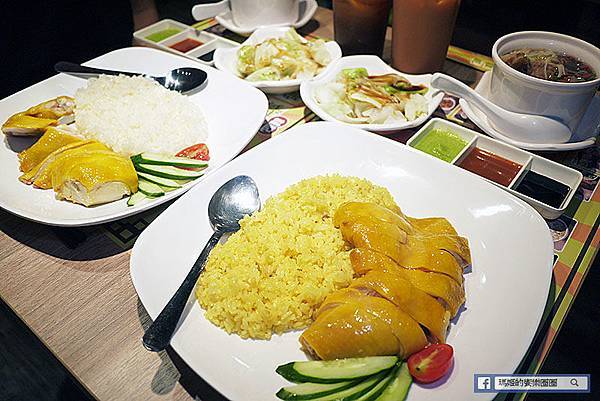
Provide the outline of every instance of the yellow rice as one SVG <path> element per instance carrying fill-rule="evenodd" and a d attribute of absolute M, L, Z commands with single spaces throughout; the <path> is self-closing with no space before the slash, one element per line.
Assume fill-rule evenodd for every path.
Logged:
<path fill-rule="evenodd" d="M 349 285 L 353 275 L 347 248 L 339 231 L 332 225 L 332 216 L 340 204 L 350 201 L 374 202 L 389 208 L 398 208 L 386 188 L 377 186 L 363 179 L 330 175 L 311 178 L 299 182 L 267 200 L 260 211 L 241 220 L 241 229 L 213 250 L 197 285 L 196 294 L 208 320 L 230 333 L 235 333 L 244 338 L 269 339 L 272 334 L 305 327 L 311 323 L 313 313 L 329 293 Z"/>

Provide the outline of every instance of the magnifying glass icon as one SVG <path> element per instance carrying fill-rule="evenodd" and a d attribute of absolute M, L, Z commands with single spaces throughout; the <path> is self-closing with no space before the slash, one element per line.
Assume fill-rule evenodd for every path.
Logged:
<path fill-rule="evenodd" d="M 579 387 L 578 382 L 576 378 L 572 378 L 570 381 L 570 384 L 573 386 Z"/>

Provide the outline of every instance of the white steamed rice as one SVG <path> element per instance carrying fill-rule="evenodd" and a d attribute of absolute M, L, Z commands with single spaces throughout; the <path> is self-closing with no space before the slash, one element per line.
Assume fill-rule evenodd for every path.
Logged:
<path fill-rule="evenodd" d="M 207 125 L 202 111 L 185 96 L 177 92 L 166 89 L 150 79 L 142 77 L 104 76 L 97 78 L 89 79 L 87 87 L 77 90 L 75 97 L 75 119 L 78 130 L 86 138 L 96 140 L 105 144 L 115 151 L 124 155 L 133 155 L 144 151 L 172 155 L 189 146 L 199 143 L 205 143 L 208 136 Z"/>

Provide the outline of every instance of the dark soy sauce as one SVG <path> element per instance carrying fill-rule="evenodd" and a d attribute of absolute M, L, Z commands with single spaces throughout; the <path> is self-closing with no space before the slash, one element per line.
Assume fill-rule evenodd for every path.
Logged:
<path fill-rule="evenodd" d="M 563 202 L 566 198 L 569 192 L 569 187 L 566 185 L 550 178 L 532 171 L 528 171 L 515 189 L 519 193 L 523 194 L 555 208 L 560 208 Z"/>

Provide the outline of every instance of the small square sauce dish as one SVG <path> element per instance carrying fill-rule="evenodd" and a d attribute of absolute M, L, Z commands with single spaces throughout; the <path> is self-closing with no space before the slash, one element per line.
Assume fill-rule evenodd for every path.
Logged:
<path fill-rule="evenodd" d="M 153 47 L 179 55 L 199 62 L 208 65 L 214 65 L 214 53 L 217 48 L 231 48 L 239 45 L 237 43 L 214 34 L 198 30 L 192 27 L 174 20 L 165 19 L 135 32 L 134 37 L 138 43 L 147 46 Z"/>
<path fill-rule="evenodd" d="M 530 204 L 546 219 L 556 219 L 566 210 L 582 180 L 582 174 L 578 171 L 483 135 L 466 128 L 439 118 L 433 118 L 408 140 L 407 145 L 472 173 L 520 198 Z"/>

